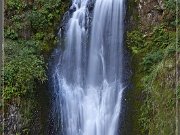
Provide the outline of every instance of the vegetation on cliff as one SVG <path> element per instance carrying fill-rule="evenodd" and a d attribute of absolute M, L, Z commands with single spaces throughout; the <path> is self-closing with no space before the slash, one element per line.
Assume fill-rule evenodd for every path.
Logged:
<path fill-rule="evenodd" d="M 29 0 L 25 1 L 21 0 L 7 0 L 5 3 L 5 25 L 4 27 L 5 45 L 4 84 L 4 88 L 1 92 L 5 101 L 5 112 L 9 113 L 9 105 L 18 104 L 20 110 L 25 110 L 28 105 L 18 101 L 27 102 L 31 104 L 28 109 L 30 114 L 36 105 L 35 101 L 35 96 L 38 90 L 40 84 L 46 83 L 47 77 L 46 73 L 47 65 L 47 59 L 49 55 L 55 46 L 57 42 L 57 29 L 60 23 L 60 19 L 66 10 L 69 5 L 69 1 L 55 0 Z M 31 118 L 27 114 L 27 118 L 23 118 L 26 114 L 24 112 L 29 113 L 26 111 L 21 111 L 22 122 L 26 121 Z M 10 132 L 5 134 L 12 134 L 20 132 L 25 135 L 27 132 L 20 131 L 21 130 Z M 20 124 L 27 128 L 27 122 L 24 126 L 23 123 Z M 6 126 L 10 126 L 7 121 Z M 13 125 L 18 124 L 17 122 Z M 31 103 L 28 101 L 32 101 Z M 25 106 L 21 105 L 24 104 Z"/>
<path fill-rule="evenodd" d="M 176 34 L 175 11 L 175 1 L 171 0 L 162 1 L 161 6 L 157 3 L 154 5 L 155 1 L 151 0 L 151 9 L 147 5 L 143 5 L 139 11 L 140 12 L 138 16 L 139 20 L 136 27 L 132 30 L 127 33 L 127 44 L 132 54 L 132 66 L 134 74 L 133 77 L 134 90 L 133 95 L 137 98 L 134 104 L 134 109 L 136 110 L 134 116 L 136 117 L 134 122 L 135 128 L 139 128 L 138 131 L 134 128 L 135 134 L 162 135 L 171 135 L 175 134 L 175 108 L 176 110 L 175 101 L 176 96 L 175 93 L 175 70 L 176 62 L 175 64 L 176 42 Z M 153 23 L 149 24 L 147 23 L 148 17 L 146 19 L 145 17 L 148 13 L 150 17 L 154 15 L 155 18 L 151 18 Z M 137 3 L 141 3 L 138 0 Z M 156 15 L 152 14 L 156 12 Z M 149 11 L 146 13 L 147 9 Z M 152 8 L 153 4 L 154 8 Z M 155 17 L 158 16 L 158 18 Z"/>
<path fill-rule="evenodd" d="M 45 0 L 35 1 L 26 1 L 12 0 L 8 0 L 6 4 L 5 17 L 5 69 L 5 83 L 4 98 L 7 99 L 18 96 L 23 96 L 33 90 L 35 85 L 36 80 L 43 82 L 46 78 L 45 71 L 46 67 L 46 63 L 44 58 L 54 47 L 57 41 L 57 37 L 56 36 L 60 18 L 64 11 L 67 6 L 67 1 L 66 4 L 60 0 L 55 0 L 49 1 Z"/>

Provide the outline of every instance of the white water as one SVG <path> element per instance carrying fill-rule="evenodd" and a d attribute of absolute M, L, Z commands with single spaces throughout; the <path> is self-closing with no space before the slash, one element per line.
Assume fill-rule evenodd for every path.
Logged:
<path fill-rule="evenodd" d="M 60 117 L 56 119 L 61 119 L 62 129 L 63 135 L 118 135 L 119 122 L 119 118 L 121 110 L 122 92 L 123 94 L 124 87 L 122 83 L 122 72 L 123 68 L 122 64 L 123 58 L 123 37 L 124 5 L 124 0 L 96 0 L 94 9 L 92 27 L 89 44 L 84 41 L 87 41 L 88 32 L 86 26 L 88 23 L 88 15 L 87 6 L 88 0 L 73 0 L 72 8 L 76 9 L 75 10 L 68 24 L 68 28 L 66 34 L 66 47 L 62 56 L 56 66 L 54 73 L 55 84 L 56 86 L 54 92 L 57 96 L 56 101 L 56 113 L 58 112 Z M 59 135 L 60 132 L 56 133 Z"/>

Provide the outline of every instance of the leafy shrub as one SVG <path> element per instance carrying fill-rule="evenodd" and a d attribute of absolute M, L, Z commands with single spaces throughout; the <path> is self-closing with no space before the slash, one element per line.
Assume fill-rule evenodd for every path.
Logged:
<path fill-rule="evenodd" d="M 23 41 L 19 43 L 17 43 L 13 41 L 7 41 L 5 47 L 5 51 L 6 51 L 8 55 L 6 55 L 5 60 L 6 61 L 5 66 L 5 74 L 4 78 L 5 88 L 3 95 L 5 99 L 9 99 L 13 97 L 22 96 L 27 94 L 33 92 L 34 89 L 36 85 L 35 80 L 39 81 L 43 81 L 42 82 L 46 80 L 46 76 L 45 72 L 44 61 L 42 57 L 37 55 L 36 52 L 35 48 L 32 48 L 32 43 L 30 43 Z"/>
<path fill-rule="evenodd" d="M 137 30 L 127 33 L 127 42 L 128 48 L 133 52 L 131 53 L 135 53 L 135 54 L 139 52 L 143 47 L 144 49 L 145 42 L 144 38 L 141 32 L 139 31 L 135 31 Z"/>
<path fill-rule="evenodd" d="M 163 59 L 163 54 L 162 49 L 161 51 L 153 52 L 146 55 L 147 56 L 143 58 L 142 66 L 143 65 L 144 66 L 144 70 L 148 71 L 148 73 L 150 69 L 151 71 L 151 68 L 153 65 L 158 63 L 159 62 Z"/>

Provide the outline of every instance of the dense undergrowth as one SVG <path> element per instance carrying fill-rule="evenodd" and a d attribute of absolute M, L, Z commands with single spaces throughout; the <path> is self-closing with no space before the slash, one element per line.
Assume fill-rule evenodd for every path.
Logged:
<path fill-rule="evenodd" d="M 139 22 L 138 27 L 127 33 L 127 44 L 132 54 L 132 65 L 134 74 L 133 77 L 134 91 L 134 95 L 138 100 L 134 101 L 136 122 L 134 122 L 135 128 L 138 128 L 139 131 L 134 130 L 136 133 L 144 135 L 175 135 L 175 123 L 176 107 L 175 102 L 176 98 L 175 91 L 175 68 L 176 64 L 175 60 L 176 48 L 176 33 L 175 10 L 175 1 L 171 0 L 166 0 L 164 3 L 165 8 L 163 12 L 164 12 L 164 17 L 162 21 L 157 25 L 151 26 L 149 30 L 145 32 L 143 28 Z M 140 15 L 138 19 L 141 19 Z M 167 16 L 171 16 L 168 18 Z"/>
<path fill-rule="evenodd" d="M 4 66 L 5 72 L 5 76 L 4 81 L 5 85 L 4 96 L 5 99 L 10 99 L 19 96 L 23 96 L 33 91 L 35 86 L 35 82 L 38 81 L 44 82 L 47 78 L 45 72 L 46 67 L 45 56 L 49 54 L 54 47 L 57 41 L 57 37 L 56 36 L 57 30 L 61 16 L 65 11 L 68 5 L 68 2 L 63 2 L 60 0 L 54 0 L 50 1 L 46 0 L 30 1 L 7 0 L 5 11 L 5 68 Z"/>
<path fill-rule="evenodd" d="M 5 14 L 4 12 L 5 19 L 4 34 L 5 40 L 4 47 L 5 51 L 4 76 L 4 89 L 0 92 L 3 96 L 5 105 L 5 110 L 8 114 L 8 109 L 9 105 L 13 104 L 17 104 L 20 108 L 21 115 L 22 117 L 21 121 L 26 123 L 23 125 L 22 123 L 20 124 L 28 128 L 28 124 L 32 121 L 31 113 L 33 112 L 36 105 L 36 99 L 37 91 L 39 91 L 39 85 L 45 85 L 47 78 L 46 72 L 47 68 L 47 59 L 49 55 L 58 42 L 57 34 L 58 30 L 57 29 L 60 23 L 60 19 L 67 9 L 69 5 L 69 0 L 65 1 L 61 0 L 29 0 L 25 1 L 21 0 L 6 0 L 5 3 Z M 26 132 L 21 133 L 23 134 L 28 134 L 27 129 Z M 28 120 L 30 122 L 24 122 Z M 21 131 L 18 131 L 17 134 Z"/>

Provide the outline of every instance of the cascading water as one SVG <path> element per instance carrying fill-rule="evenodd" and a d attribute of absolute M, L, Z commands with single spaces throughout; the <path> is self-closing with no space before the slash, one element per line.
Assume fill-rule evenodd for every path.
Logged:
<path fill-rule="evenodd" d="M 92 23 L 89 31 L 87 25 L 89 25 L 87 5 L 89 0 L 73 0 L 71 8 L 73 11 L 72 17 L 68 20 L 67 29 L 64 36 L 65 40 L 65 49 L 58 59 L 53 70 L 53 79 L 54 89 L 53 93 L 55 98 L 53 114 L 59 121 L 57 124 L 61 125 L 61 130 L 56 133 L 58 135 L 62 134 L 67 135 L 118 135 L 119 120 L 121 109 L 122 95 L 124 88 L 122 81 L 123 71 L 123 55 L 124 11 L 124 0 L 96 0 L 93 14 Z"/>

